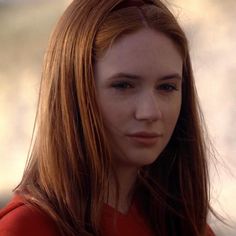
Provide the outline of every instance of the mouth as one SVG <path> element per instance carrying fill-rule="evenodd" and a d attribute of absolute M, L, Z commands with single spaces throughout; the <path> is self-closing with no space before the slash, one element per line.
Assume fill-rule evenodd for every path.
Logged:
<path fill-rule="evenodd" d="M 158 133 L 152 132 L 135 132 L 137 133 L 128 134 L 127 136 L 134 144 L 144 146 L 152 146 L 156 145 L 158 141 L 163 135 Z"/>

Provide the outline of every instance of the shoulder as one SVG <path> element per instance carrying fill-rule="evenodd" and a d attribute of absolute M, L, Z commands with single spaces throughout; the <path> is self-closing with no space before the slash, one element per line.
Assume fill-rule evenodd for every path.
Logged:
<path fill-rule="evenodd" d="M 207 225 L 207 236 L 215 236 L 214 232 L 213 231 L 209 225 Z"/>
<path fill-rule="evenodd" d="M 0 211 L 0 236 L 29 236 L 31 235 L 38 236 L 44 235 L 45 236 L 54 236 L 58 235 L 56 226 L 49 216 L 44 213 L 35 207 L 24 203 L 24 200 L 19 196 L 15 196 L 9 204 L 5 208 Z"/>

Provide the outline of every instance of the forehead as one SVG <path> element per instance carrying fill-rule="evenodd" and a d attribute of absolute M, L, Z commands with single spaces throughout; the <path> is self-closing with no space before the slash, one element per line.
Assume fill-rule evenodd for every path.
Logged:
<path fill-rule="evenodd" d="M 152 77 L 164 76 L 170 73 L 177 73 L 182 75 L 183 60 L 179 51 L 177 47 L 172 40 L 162 33 L 148 28 L 144 28 L 134 33 L 126 35 L 124 35 L 114 42 L 112 46 L 107 50 L 103 57 L 98 59 L 95 64 L 95 75 L 103 78 L 111 76 L 115 73 L 123 72 L 132 73 L 138 74 L 143 77 Z"/>

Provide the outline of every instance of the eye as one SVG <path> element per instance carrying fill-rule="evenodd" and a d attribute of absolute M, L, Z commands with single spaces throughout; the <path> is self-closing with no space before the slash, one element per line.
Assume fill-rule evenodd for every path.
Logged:
<path fill-rule="evenodd" d="M 113 88 L 121 90 L 125 90 L 128 89 L 133 88 L 133 85 L 130 83 L 123 81 L 119 82 L 117 82 L 113 84 L 112 85 Z"/>
<path fill-rule="evenodd" d="M 164 91 L 167 92 L 177 91 L 178 90 L 176 85 L 172 84 L 165 83 L 167 84 L 162 84 L 158 87 L 159 89 Z"/>

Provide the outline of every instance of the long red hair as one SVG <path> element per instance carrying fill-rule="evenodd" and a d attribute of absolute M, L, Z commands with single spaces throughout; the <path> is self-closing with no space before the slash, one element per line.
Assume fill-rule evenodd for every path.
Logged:
<path fill-rule="evenodd" d="M 180 115 L 174 132 L 169 143 L 159 157 L 152 165 L 141 168 L 138 177 L 136 190 L 143 207 L 143 213 L 149 220 L 152 228 L 157 235 L 167 236 L 182 235 L 201 236 L 205 235 L 207 215 L 209 210 L 208 179 L 206 148 L 204 137 L 203 121 L 197 98 L 186 36 L 173 15 L 161 1 L 83 0 L 74 0 L 66 10 L 57 25 L 51 37 L 44 64 L 36 124 L 34 144 L 31 152 L 29 161 L 22 180 L 17 189 L 30 203 L 39 207 L 49 215 L 56 223 L 62 235 L 99 235 L 102 205 L 107 196 L 109 171 L 112 167 L 108 141 L 104 130 L 104 126 L 96 100 L 96 90 L 94 78 L 94 64 L 112 44 L 115 40 L 125 34 L 130 34 L 144 27 L 148 27 L 166 34 L 176 45 L 180 50 L 184 63 L 183 70 L 182 105 Z"/>

